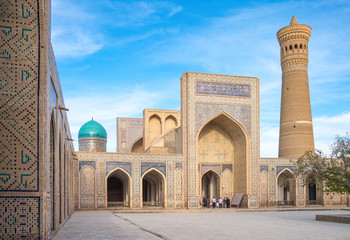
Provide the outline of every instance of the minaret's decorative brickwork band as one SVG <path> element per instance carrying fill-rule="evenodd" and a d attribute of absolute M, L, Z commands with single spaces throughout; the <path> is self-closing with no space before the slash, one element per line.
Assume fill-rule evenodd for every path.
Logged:
<path fill-rule="evenodd" d="M 310 98 L 308 80 L 308 43 L 311 32 L 311 27 L 307 25 L 299 24 L 296 18 L 293 16 L 290 25 L 283 28 L 278 31 L 277 36 L 280 45 L 281 55 L 282 79 L 281 113 L 280 120 L 279 153 L 279 158 L 297 158 L 303 155 L 306 150 L 314 150 L 314 142 Z"/>

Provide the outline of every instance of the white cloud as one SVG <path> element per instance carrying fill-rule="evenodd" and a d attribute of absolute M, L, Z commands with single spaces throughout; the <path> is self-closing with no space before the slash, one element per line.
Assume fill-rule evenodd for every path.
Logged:
<path fill-rule="evenodd" d="M 334 141 L 336 135 L 344 136 L 348 133 L 350 133 L 350 112 L 349 112 L 334 116 L 325 116 L 315 117 L 313 120 L 314 131 L 315 143 L 315 148 L 321 150 L 325 153 L 330 154 L 330 146 Z"/>
<path fill-rule="evenodd" d="M 103 48 L 103 36 L 96 28 L 95 22 L 98 18 L 97 14 L 93 14 L 82 6 L 75 5 L 73 2 L 65 0 L 52 0 L 52 26 L 51 39 L 56 58 L 57 57 L 83 57 L 94 53 Z"/>
<path fill-rule="evenodd" d="M 171 2 L 161 1 L 149 1 L 151 2 L 141 1 L 130 2 L 126 1 L 118 1 L 106 0 L 104 5 L 114 12 L 109 15 L 101 16 L 101 19 L 111 25 L 122 27 L 131 26 L 139 26 L 150 25 L 158 23 L 177 14 L 182 11 L 182 7 L 178 5 Z"/>
<path fill-rule="evenodd" d="M 350 112 L 349 112 L 338 115 L 332 116 L 322 116 L 313 118 L 313 128 L 314 132 L 315 148 L 322 150 L 325 154 L 330 154 L 330 145 L 334 142 L 336 134 L 337 135 L 343 136 L 350 132 Z M 261 157 L 277 157 L 278 153 L 279 127 L 274 125 L 268 124 L 261 122 L 261 145 L 260 147 Z"/>

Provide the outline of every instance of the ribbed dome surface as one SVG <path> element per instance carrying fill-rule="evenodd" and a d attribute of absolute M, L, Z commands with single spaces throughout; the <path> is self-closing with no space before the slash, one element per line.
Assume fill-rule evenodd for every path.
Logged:
<path fill-rule="evenodd" d="M 101 138 L 107 139 L 107 133 L 104 127 L 99 123 L 93 120 L 90 120 L 81 127 L 78 134 L 78 138 L 92 137 Z"/>

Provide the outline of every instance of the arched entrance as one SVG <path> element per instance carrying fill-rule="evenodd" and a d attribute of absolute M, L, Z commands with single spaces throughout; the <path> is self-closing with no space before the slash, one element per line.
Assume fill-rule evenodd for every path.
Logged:
<path fill-rule="evenodd" d="M 131 200 L 130 191 L 131 187 L 130 186 L 130 178 L 128 174 L 127 173 L 120 169 L 116 169 L 107 176 L 107 207 L 130 207 L 130 198 Z"/>
<path fill-rule="evenodd" d="M 229 197 L 231 200 L 235 193 L 243 193 L 244 195 L 241 205 L 247 206 L 248 202 L 247 194 L 249 193 L 249 175 L 249 155 L 249 136 L 247 131 L 241 124 L 228 114 L 224 112 L 222 112 L 210 120 L 199 129 L 196 148 L 197 151 L 196 155 L 199 166 L 198 182 L 202 185 L 200 189 L 201 201 L 206 194 L 211 197 Z M 218 177 L 213 179 L 219 180 L 217 190 L 211 193 L 207 190 L 208 186 L 209 176 L 204 174 L 209 169 L 214 169 Z"/>
<path fill-rule="evenodd" d="M 279 175 L 277 179 L 278 197 L 278 205 L 282 206 L 285 205 L 295 205 L 296 199 L 296 179 L 293 173 L 286 169 L 281 173 Z"/>
<path fill-rule="evenodd" d="M 220 194 L 220 178 L 218 174 L 213 171 L 207 171 L 202 177 L 202 182 L 201 180 L 202 188 L 201 195 L 201 199 L 209 197 L 210 201 L 214 197 L 218 199 L 221 195 Z"/>
<path fill-rule="evenodd" d="M 316 181 L 312 175 L 308 175 L 306 179 L 306 204 L 309 205 L 321 205 L 322 203 L 322 191 L 318 190 L 321 188 Z"/>
<path fill-rule="evenodd" d="M 165 181 L 163 175 L 157 171 L 153 169 L 145 174 L 142 179 L 142 206 L 145 207 L 164 207 L 165 193 Z"/>

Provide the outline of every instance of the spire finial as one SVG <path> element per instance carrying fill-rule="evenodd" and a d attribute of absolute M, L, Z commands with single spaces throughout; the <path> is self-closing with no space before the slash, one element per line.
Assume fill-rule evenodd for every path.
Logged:
<path fill-rule="evenodd" d="M 297 25 L 298 23 L 298 22 L 295 16 L 293 16 L 291 20 L 290 25 Z"/>

